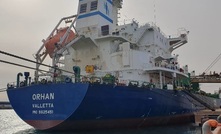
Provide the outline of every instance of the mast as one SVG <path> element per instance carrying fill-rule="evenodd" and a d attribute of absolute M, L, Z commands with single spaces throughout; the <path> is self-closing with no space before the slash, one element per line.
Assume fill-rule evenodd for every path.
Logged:
<path fill-rule="evenodd" d="M 76 28 L 80 35 L 84 35 L 87 36 L 87 34 L 85 34 L 90 32 L 90 37 L 93 36 L 101 36 L 105 34 L 106 35 L 110 34 L 117 25 L 118 21 L 118 13 L 120 8 L 122 8 L 122 0 L 81 0 L 79 1 L 78 10 L 78 16 L 79 14 L 76 24 Z"/>
<path fill-rule="evenodd" d="M 113 0 L 113 19 L 114 17 L 113 21 L 113 25 L 117 26 L 118 25 L 118 21 L 119 15 L 118 17 L 119 11 L 122 7 L 123 3 L 123 0 Z"/>

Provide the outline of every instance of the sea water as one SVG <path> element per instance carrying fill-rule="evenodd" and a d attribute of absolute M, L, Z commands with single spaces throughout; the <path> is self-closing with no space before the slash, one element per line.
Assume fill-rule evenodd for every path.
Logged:
<path fill-rule="evenodd" d="M 175 126 L 157 127 L 152 127 L 144 129 L 129 129 L 111 130 L 94 131 L 74 132 L 75 131 L 69 132 L 44 132 L 35 130 L 34 128 L 28 125 L 19 118 L 14 111 L 15 110 L 0 110 L 0 134 L 201 134 L 201 128 L 196 126 L 190 125 Z"/>

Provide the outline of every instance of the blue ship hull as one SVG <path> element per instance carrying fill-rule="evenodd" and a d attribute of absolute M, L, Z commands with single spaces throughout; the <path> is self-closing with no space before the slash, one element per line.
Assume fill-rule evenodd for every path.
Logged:
<path fill-rule="evenodd" d="M 58 84 L 50 84 L 34 85 L 20 88 L 8 89 L 7 93 L 12 106 L 20 118 L 35 128 L 41 130 L 56 130 L 79 129 L 91 129 L 129 127 L 143 127 L 155 125 L 162 125 L 193 122 L 193 112 L 204 108 L 202 105 L 181 91 L 177 91 L 157 89 L 150 89 L 134 87 L 108 85 L 81 83 L 62 83 Z"/>

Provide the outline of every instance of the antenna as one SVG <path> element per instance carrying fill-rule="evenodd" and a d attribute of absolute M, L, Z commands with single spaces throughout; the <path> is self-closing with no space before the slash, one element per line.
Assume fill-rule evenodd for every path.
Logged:
<path fill-rule="evenodd" d="M 156 20 L 157 22 L 156 18 L 157 20 L 156 13 L 156 0 L 154 0 L 154 22 L 156 26 Z"/>

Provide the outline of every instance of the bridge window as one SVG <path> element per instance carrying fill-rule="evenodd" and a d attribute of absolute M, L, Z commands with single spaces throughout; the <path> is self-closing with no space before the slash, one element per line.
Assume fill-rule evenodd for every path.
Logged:
<path fill-rule="evenodd" d="M 92 2 L 91 1 L 91 5 L 90 9 L 91 11 L 96 10 L 97 10 L 98 1 L 97 0 Z"/>
<path fill-rule="evenodd" d="M 87 9 L 87 4 L 82 4 L 80 7 L 80 13 L 85 13 Z"/>

